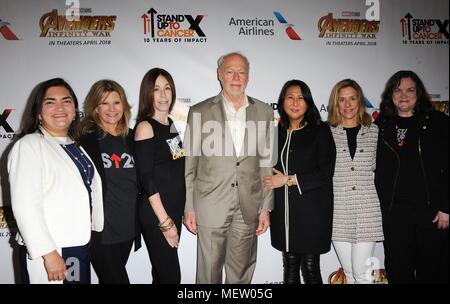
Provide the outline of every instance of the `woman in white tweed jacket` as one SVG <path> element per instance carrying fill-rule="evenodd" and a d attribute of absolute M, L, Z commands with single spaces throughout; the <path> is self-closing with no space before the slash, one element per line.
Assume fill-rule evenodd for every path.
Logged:
<path fill-rule="evenodd" d="M 371 278 L 366 276 L 367 267 L 366 260 L 373 256 L 376 241 L 383 241 L 382 219 L 379 200 L 374 183 L 374 173 L 376 161 L 376 153 L 378 134 L 378 127 L 372 123 L 371 116 L 366 112 L 365 99 L 361 88 L 355 80 L 345 79 L 336 84 L 332 91 L 329 102 L 329 112 L 328 119 L 336 146 L 336 162 L 333 180 L 334 196 L 334 207 L 332 240 L 335 250 L 349 282 L 361 283 L 371 283 Z"/>

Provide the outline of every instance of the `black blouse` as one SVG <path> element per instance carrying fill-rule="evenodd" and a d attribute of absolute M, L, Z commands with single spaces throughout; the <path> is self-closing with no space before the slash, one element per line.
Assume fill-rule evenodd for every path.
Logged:
<path fill-rule="evenodd" d="M 136 166 L 141 188 L 146 199 L 157 193 L 159 193 L 166 212 L 171 216 L 174 221 L 181 218 L 184 212 L 185 202 L 185 179 L 184 175 L 185 159 L 184 152 L 179 134 L 174 125 L 172 120 L 169 119 L 169 125 L 164 125 L 153 119 L 147 119 L 154 131 L 154 137 L 150 139 L 135 142 L 135 156 Z"/>
<path fill-rule="evenodd" d="M 357 135 L 359 132 L 361 128 L 361 125 L 356 126 L 358 127 L 348 128 L 344 128 L 344 129 L 346 132 L 348 145 L 350 153 L 350 155 L 353 161 L 356 152 L 357 144 Z"/>

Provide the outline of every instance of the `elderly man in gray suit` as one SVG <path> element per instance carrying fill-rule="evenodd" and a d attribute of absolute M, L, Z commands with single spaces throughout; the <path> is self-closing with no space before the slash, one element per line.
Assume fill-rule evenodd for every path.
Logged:
<path fill-rule="evenodd" d="M 273 142 L 273 111 L 270 106 L 246 95 L 245 91 L 249 77 L 249 63 L 247 58 L 239 53 L 231 53 L 221 57 L 218 62 L 218 78 L 223 89 L 220 94 L 195 105 L 190 109 L 185 139 L 185 149 L 187 154 L 185 174 L 187 191 L 184 223 L 188 230 L 197 235 L 197 283 L 221 284 L 223 267 L 226 274 L 225 282 L 233 284 L 251 283 L 256 264 L 257 237 L 265 232 L 270 224 L 269 212 L 273 207 L 273 193 L 263 187 L 262 180 L 263 176 L 272 174 Z"/>

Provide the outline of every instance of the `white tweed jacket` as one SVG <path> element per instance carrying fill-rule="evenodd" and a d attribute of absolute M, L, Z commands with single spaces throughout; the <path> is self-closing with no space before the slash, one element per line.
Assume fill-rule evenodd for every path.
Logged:
<path fill-rule="evenodd" d="M 332 240 L 335 241 L 355 243 L 362 242 L 371 242 L 384 240 L 380 204 L 374 183 L 374 172 L 376 165 L 376 154 L 378 135 L 378 128 L 374 123 L 369 127 L 362 126 L 357 136 L 357 145 L 355 155 L 352 160 L 349 150 L 346 131 L 340 126 L 331 128 L 336 147 L 336 162 L 333 180 L 334 194 L 334 207 Z"/>

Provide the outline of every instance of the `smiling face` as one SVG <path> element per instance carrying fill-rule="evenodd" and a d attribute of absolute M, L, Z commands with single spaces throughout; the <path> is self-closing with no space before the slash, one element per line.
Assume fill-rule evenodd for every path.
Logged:
<path fill-rule="evenodd" d="M 413 110 L 417 102 L 416 83 L 412 79 L 408 77 L 409 78 L 402 78 L 399 87 L 395 88 L 392 95 L 392 99 L 395 106 L 400 117 L 409 117 L 413 115 Z"/>
<path fill-rule="evenodd" d="M 124 114 L 124 110 L 123 103 L 118 93 L 114 91 L 110 92 L 103 93 L 102 100 L 98 105 L 95 111 L 98 115 L 103 128 L 107 130 L 115 131 Z"/>
<path fill-rule="evenodd" d="M 158 76 L 155 82 L 154 93 L 154 105 L 155 113 L 159 112 L 162 113 L 167 113 L 167 115 L 170 111 L 170 106 L 172 102 L 172 89 L 169 83 L 165 77 L 161 75 L 159 76 Z"/>
<path fill-rule="evenodd" d="M 289 119 L 291 127 L 298 128 L 300 125 L 308 108 L 306 101 L 304 99 L 302 91 L 299 86 L 292 86 L 287 89 L 284 99 L 283 108 Z"/>
<path fill-rule="evenodd" d="M 76 112 L 73 98 L 65 87 L 58 86 L 48 88 L 44 96 L 43 100 L 41 113 L 38 115 L 42 126 L 50 135 L 58 137 L 67 137 L 70 125 L 75 118 Z"/>
<path fill-rule="evenodd" d="M 223 63 L 219 70 L 219 79 L 221 83 L 223 91 L 224 96 L 231 101 L 238 100 L 244 96 L 247 85 L 249 80 L 248 73 L 248 67 L 245 60 L 241 56 L 234 54 L 236 55 L 231 55 L 225 58 Z"/>
<path fill-rule="evenodd" d="M 338 100 L 339 113 L 340 113 L 342 121 L 342 125 L 345 127 L 353 127 L 357 126 L 358 122 L 359 101 L 359 97 L 357 91 L 352 87 L 344 87 L 339 91 Z"/>

